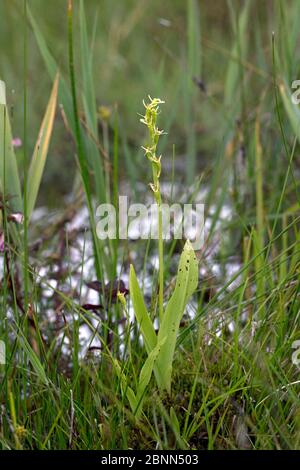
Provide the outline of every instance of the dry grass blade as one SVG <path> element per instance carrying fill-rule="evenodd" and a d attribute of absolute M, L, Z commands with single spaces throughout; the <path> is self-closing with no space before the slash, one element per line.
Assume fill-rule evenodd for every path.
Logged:
<path fill-rule="evenodd" d="M 28 178 L 27 207 L 27 212 L 29 218 L 35 206 L 37 196 L 41 181 L 45 164 L 52 132 L 56 108 L 57 100 L 59 77 L 58 74 L 55 79 L 50 97 L 44 117 L 41 126 L 29 169 Z"/>

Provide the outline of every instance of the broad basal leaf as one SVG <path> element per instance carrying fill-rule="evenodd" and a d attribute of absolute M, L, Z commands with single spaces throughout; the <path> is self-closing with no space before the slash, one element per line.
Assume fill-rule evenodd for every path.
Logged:
<path fill-rule="evenodd" d="M 135 271 L 133 266 L 131 264 L 130 269 L 130 294 L 132 301 L 135 315 L 140 327 L 145 343 L 146 350 L 148 354 L 154 349 L 157 343 L 157 338 L 152 322 L 150 318 L 144 302 L 143 296 L 140 289 L 136 276 Z"/>
<path fill-rule="evenodd" d="M 155 370 L 158 384 L 161 389 L 165 389 L 170 393 L 171 384 L 172 366 L 176 342 L 180 323 L 187 303 L 191 296 L 197 288 L 198 280 L 198 263 L 193 249 L 191 243 L 187 241 L 180 259 L 175 289 L 167 305 L 164 313 L 162 322 L 160 327 L 157 341 L 159 344 L 161 340 L 166 337 L 166 341 L 162 346 L 156 362 Z"/>

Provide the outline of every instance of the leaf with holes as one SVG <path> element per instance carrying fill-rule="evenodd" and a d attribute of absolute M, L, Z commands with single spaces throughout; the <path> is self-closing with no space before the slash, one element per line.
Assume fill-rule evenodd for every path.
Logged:
<path fill-rule="evenodd" d="M 161 325 L 159 330 L 157 342 L 160 343 L 166 336 L 166 341 L 162 346 L 156 362 L 155 372 L 159 388 L 167 390 L 170 394 L 171 386 L 172 365 L 180 322 L 184 313 L 187 303 L 197 287 L 198 283 L 198 262 L 194 251 L 190 242 L 187 241 L 180 259 L 175 289 L 166 307 Z"/>

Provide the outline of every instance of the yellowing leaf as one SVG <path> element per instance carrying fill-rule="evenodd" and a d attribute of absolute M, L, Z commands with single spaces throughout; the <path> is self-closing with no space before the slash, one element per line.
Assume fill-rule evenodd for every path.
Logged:
<path fill-rule="evenodd" d="M 27 207 L 27 214 L 29 219 L 35 206 L 36 200 L 42 177 L 48 151 L 50 140 L 52 133 L 53 126 L 56 108 L 59 78 L 57 74 L 47 107 L 41 126 L 38 137 L 33 154 L 28 174 Z"/>

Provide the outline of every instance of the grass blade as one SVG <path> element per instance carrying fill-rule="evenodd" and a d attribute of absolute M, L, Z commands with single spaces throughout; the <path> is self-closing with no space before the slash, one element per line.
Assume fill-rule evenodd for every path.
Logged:
<path fill-rule="evenodd" d="M 38 378 L 45 386 L 49 386 L 49 381 L 43 366 L 40 361 L 37 355 L 32 348 L 20 328 L 18 328 L 18 340 L 20 344 L 32 366 Z"/>
<path fill-rule="evenodd" d="M 194 77 L 201 78 L 201 49 L 200 18 L 199 3 L 195 0 L 189 0 L 187 4 L 187 69 L 186 78 L 184 83 L 185 105 L 185 115 L 187 134 L 187 172 L 186 177 L 189 184 L 193 181 L 196 169 L 196 159 L 197 155 L 196 136 L 195 126 L 196 116 L 194 104 L 195 98 L 197 91 L 194 85 L 193 80 Z"/>
<path fill-rule="evenodd" d="M 6 90 L 4 81 L 0 81 L 0 140 L 1 144 L 0 153 L 0 188 L 1 192 L 6 193 L 5 196 L 13 196 L 10 202 L 12 210 L 21 211 L 23 206 L 22 204 L 21 187 L 16 158 L 12 143 L 12 136 L 10 123 L 6 100 Z M 9 194 L 7 194 L 7 189 L 8 187 Z"/>
<path fill-rule="evenodd" d="M 54 80 L 56 74 L 59 69 L 58 63 L 56 61 L 48 48 L 45 40 L 41 31 L 28 5 L 27 9 L 27 13 L 41 54 L 51 79 Z M 68 123 L 73 134 L 75 134 L 75 122 L 73 114 L 73 110 L 71 93 L 69 88 L 66 82 L 63 77 L 60 77 L 59 92 L 59 99 L 61 103 L 68 121 Z"/>
<path fill-rule="evenodd" d="M 57 74 L 47 107 L 41 126 L 30 165 L 28 176 L 27 206 L 28 219 L 30 217 L 35 206 L 36 200 L 40 185 L 47 156 L 50 141 L 52 132 L 56 108 L 58 91 L 59 78 Z"/>

